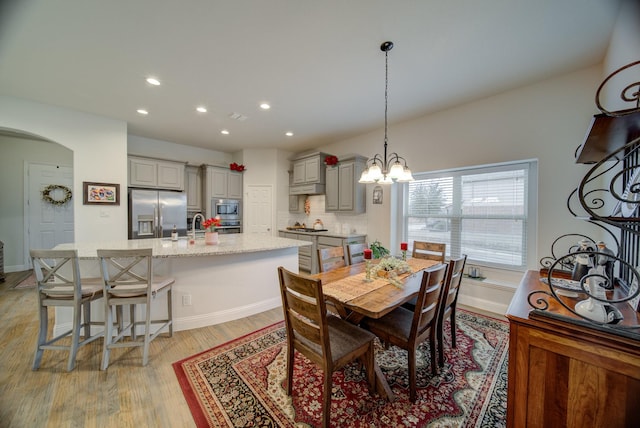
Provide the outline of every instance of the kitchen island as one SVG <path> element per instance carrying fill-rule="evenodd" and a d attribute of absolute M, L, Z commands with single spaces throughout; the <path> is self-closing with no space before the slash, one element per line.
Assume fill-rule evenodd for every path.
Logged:
<path fill-rule="evenodd" d="M 294 272 L 298 272 L 298 248 L 311 245 L 307 242 L 276 237 L 244 234 L 221 234 L 217 245 L 205 245 L 204 239 L 198 237 L 193 245 L 183 236 L 177 242 L 166 239 L 151 239 L 60 244 L 54 249 L 76 249 L 81 260 L 82 277 L 101 277 L 96 249 L 128 249 L 151 248 L 153 253 L 155 275 L 170 276 L 175 278 L 173 289 L 173 308 L 174 330 L 185 330 L 207 326 L 245 317 L 280 306 L 281 300 L 276 267 L 281 266 Z M 70 329 L 72 312 L 66 308 L 57 308 L 54 330 L 60 332 Z M 100 319 L 104 311 L 101 300 L 92 305 L 93 318 Z M 160 311 L 167 306 L 160 302 L 156 307 Z"/>

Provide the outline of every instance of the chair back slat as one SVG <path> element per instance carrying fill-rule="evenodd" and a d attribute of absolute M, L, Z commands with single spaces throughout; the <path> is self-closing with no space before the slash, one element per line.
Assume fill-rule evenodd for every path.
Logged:
<path fill-rule="evenodd" d="M 153 281 L 152 264 L 152 249 L 118 250 L 106 250 L 97 250 L 105 283 L 105 290 L 110 293 L 116 294 L 120 293 L 135 294 L 145 294 L 150 292 Z"/>
<path fill-rule="evenodd" d="M 81 294 L 80 275 L 79 265 L 76 250 L 30 250 L 30 255 L 32 259 L 34 272 L 37 284 L 38 293 L 43 293 L 51 297 L 68 297 L 80 298 Z"/>
<path fill-rule="evenodd" d="M 318 249 L 318 263 L 320 272 L 327 272 L 336 269 L 340 267 L 346 266 L 344 249 L 341 245 L 336 247 L 330 247 L 326 248 Z"/>
<path fill-rule="evenodd" d="M 365 261 L 364 256 L 364 250 L 368 248 L 368 245 L 365 243 L 358 243 L 354 244 L 348 244 L 347 249 L 349 264 L 351 265 L 363 262 Z"/>
<path fill-rule="evenodd" d="M 330 345 L 328 338 L 328 328 L 326 318 L 326 306 L 323 295 L 321 281 L 298 275 L 279 266 L 278 271 L 287 333 L 298 342 L 304 344 L 311 342 L 317 346 L 327 360 L 331 361 Z M 306 355 L 311 358 L 314 356 Z"/>
<path fill-rule="evenodd" d="M 462 278 L 467 256 L 463 255 L 462 257 L 450 260 L 447 274 L 443 291 L 442 307 L 442 311 L 445 312 L 456 302 Z"/>
<path fill-rule="evenodd" d="M 418 338 L 425 331 L 432 327 L 437 317 L 440 306 L 439 303 L 448 265 L 441 264 L 422 271 L 420 290 L 417 297 L 412 328 L 412 333 Z"/>
<path fill-rule="evenodd" d="M 446 254 L 446 244 L 442 243 L 429 242 L 419 241 L 414 241 L 413 244 L 412 257 L 415 258 L 425 259 L 439 261 L 440 263 L 444 263 Z"/>

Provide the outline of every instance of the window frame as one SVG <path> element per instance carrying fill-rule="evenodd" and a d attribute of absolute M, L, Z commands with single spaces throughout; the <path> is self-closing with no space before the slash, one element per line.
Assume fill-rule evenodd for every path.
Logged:
<path fill-rule="evenodd" d="M 537 265 L 537 241 L 538 159 L 528 159 L 518 161 L 480 165 L 427 172 L 415 173 L 413 174 L 416 181 L 421 180 L 448 177 L 460 177 L 466 175 L 470 175 L 523 169 L 527 170 L 527 180 L 525 206 L 525 219 L 524 238 L 526 242 L 524 246 L 526 253 L 525 259 L 521 265 L 511 265 L 475 259 L 470 256 L 467 260 L 467 264 L 492 268 L 523 272 Z M 403 241 L 408 241 L 409 237 L 408 216 L 409 194 L 409 183 L 404 183 L 399 193 L 400 217 L 402 226 L 400 231 Z M 447 257 L 458 257 L 462 254 L 452 254 L 451 245 L 447 245 Z M 454 218 L 462 220 L 466 216 L 445 216 L 439 215 L 438 218 Z M 461 242 L 461 230 L 458 230 L 458 238 Z M 459 246 L 461 253 L 465 253 Z M 450 240 L 454 239 L 450 235 Z"/>

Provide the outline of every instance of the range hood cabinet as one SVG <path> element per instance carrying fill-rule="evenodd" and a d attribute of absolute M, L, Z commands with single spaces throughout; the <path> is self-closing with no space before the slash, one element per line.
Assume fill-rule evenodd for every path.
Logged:
<path fill-rule="evenodd" d="M 294 185 L 289 187 L 289 195 L 295 196 L 296 195 L 316 195 L 325 194 L 325 184 L 307 184 L 305 185 Z"/>

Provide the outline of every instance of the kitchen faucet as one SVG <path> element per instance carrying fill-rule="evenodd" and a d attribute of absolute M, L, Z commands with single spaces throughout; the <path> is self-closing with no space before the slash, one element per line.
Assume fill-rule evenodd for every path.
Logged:
<path fill-rule="evenodd" d="M 195 239 L 196 231 L 195 227 L 196 223 L 196 220 L 199 216 L 202 220 L 203 221 L 199 224 L 201 225 L 205 220 L 205 218 L 202 213 L 197 213 L 193 216 L 192 223 L 192 234 L 194 239 Z"/>

